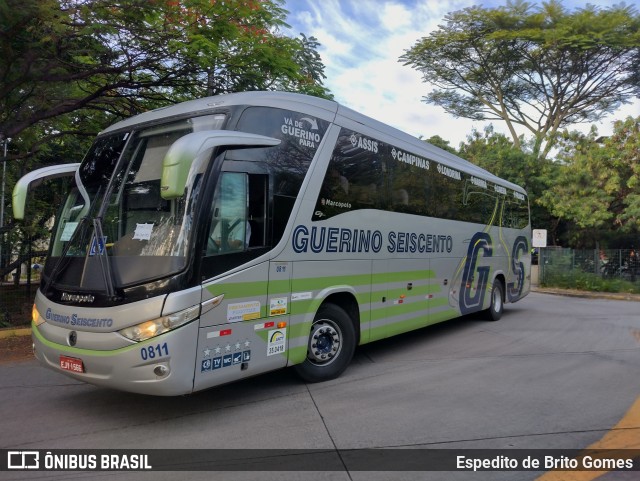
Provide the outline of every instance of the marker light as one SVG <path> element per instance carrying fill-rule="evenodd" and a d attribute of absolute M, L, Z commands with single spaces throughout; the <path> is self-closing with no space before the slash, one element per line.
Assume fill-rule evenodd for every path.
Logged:
<path fill-rule="evenodd" d="M 129 339 L 139 342 L 167 332 L 195 320 L 199 315 L 201 306 L 197 305 L 187 309 L 159 318 L 128 327 L 119 331 L 120 334 Z"/>
<path fill-rule="evenodd" d="M 34 326 L 39 326 L 45 322 L 45 319 L 41 316 L 40 316 L 35 303 L 34 303 L 32 307 L 32 322 L 36 325 Z"/>

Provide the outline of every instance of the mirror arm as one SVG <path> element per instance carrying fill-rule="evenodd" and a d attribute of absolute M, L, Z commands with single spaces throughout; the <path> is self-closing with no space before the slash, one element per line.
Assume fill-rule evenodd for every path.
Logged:
<path fill-rule="evenodd" d="M 30 188 L 35 188 L 45 180 L 67 176 L 74 175 L 80 165 L 79 163 L 71 163 L 45 167 L 38 169 L 27 174 L 20 178 L 13 189 L 12 199 L 13 215 L 16 220 L 20 220 L 24 219 L 26 200 Z"/>

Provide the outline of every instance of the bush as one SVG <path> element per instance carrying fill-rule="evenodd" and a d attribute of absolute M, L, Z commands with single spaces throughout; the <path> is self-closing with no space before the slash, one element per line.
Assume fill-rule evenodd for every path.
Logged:
<path fill-rule="evenodd" d="M 592 273 L 587 273 L 577 270 L 572 270 L 558 266 L 546 269 L 543 282 L 541 282 L 541 286 L 546 287 L 554 287 L 599 292 L 627 293 L 640 294 L 640 284 L 630 282 L 622 279 L 614 278 L 604 278 Z"/>
<path fill-rule="evenodd" d="M 31 315 L 31 310 L 37 288 L 35 283 L 29 291 L 25 285 L 16 286 L 12 284 L 10 285 L 0 285 L 0 328 L 11 327 L 22 327 L 30 325 Z"/>

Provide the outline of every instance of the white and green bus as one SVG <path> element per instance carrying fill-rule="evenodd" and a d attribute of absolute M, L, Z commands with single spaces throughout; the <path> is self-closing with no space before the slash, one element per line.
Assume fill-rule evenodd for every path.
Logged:
<path fill-rule="evenodd" d="M 28 189 L 47 178 L 73 175 L 73 185 L 56 218 L 48 257 L 34 304 L 32 326 L 35 356 L 43 365 L 88 383 L 139 393 L 170 396 L 189 393 L 292 365 L 306 382 L 335 379 L 348 367 L 357 346 L 481 310 L 495 321 L 503 314 L 503 304 L 520 300 L 530 289 L 530 229 L 528 199 L 525 190 L 453 155 L 331 101 L 290 93 L 246 92 L 191 101 L 142 114 L 113 125 L 100 134 L 81 163 L 48 167 L 28 174 L 17 183 L 13 196 L 14 217 L 23 218 Z"/>

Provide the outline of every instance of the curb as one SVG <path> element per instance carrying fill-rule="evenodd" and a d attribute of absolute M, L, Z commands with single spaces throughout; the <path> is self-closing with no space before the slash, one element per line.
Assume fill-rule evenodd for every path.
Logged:
<path fill-rule="evenodd" d="M 532 287 L 531 292 L 569 297 L 592 299 L 617 300 L 640 302 L 640 294 L 619 293 L 597 292 L 566 289 Z"/>
<path fill-rule="evenodd" d="M 9 329 L 4 329 L 0 330 L 0 339 L 3 339 L 15 336 L 24 336 L 31 335 L 31 328 L 11 328 Z"/>

